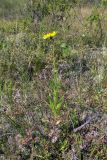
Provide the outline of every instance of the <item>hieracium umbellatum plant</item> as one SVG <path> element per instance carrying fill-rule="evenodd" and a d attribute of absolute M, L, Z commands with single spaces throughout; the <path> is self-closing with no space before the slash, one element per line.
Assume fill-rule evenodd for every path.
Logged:
<path fill-rule="evenodd" d="M 64 99 L 64 97 L 60 97 L 61 81 L 58 74 L 57 64 L 57 60 L 54 53 L 55 52 L 54 43 L 52 46 L 52 55 L 53 59 L 52 66 L 52 78 L 50 82 L 49 89 L 50 87 L 49 99 L 48 97 L 49 101 L 49 104 L 48 102 L 49 108 L 50 108 L 52 112 L 55 117 L 59 115 L 60 115 L 60 111 L 62 107 Z M 43 38 L 43 39 L 47 40 L 45 39 L 52 39 L 53 43 L 54 41 L 54 39 L 53 39 L 57 34 L 57 32 L 55 31 L 44 35 Z"/>

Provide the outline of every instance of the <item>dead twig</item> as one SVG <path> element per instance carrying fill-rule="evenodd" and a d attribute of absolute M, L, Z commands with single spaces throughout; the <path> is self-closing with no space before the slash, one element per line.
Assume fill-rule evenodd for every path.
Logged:
<path fill-rule="evenodd" d="M 75 133 L 79 131 L 83 128 L 88 124 L 90 123 L 97 118 L 98 118 L 98 114 L 97 117 L 95 114 L 94 116 L 87 120 L 85 123 L 78 127 L 73 130 L 74 133 L 75 131 Z"/>

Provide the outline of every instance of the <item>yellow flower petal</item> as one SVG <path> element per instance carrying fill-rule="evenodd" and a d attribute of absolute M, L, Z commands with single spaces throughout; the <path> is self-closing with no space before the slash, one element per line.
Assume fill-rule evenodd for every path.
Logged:
<path fill-rule="evenodd" d="M 56 36 L 57 32 L 55 32 L 55 31 L 51 33 L 50 36 L 52 37 Z"/>
<path fill-rule="evenodd" d="M 43 39 L 45 39 L 51 38 L 57 35 L 57 33 L 58 32 L 54 31 L 52 32 L 51 32 L 47 34 L 46 33 L 43 37 Z"/>

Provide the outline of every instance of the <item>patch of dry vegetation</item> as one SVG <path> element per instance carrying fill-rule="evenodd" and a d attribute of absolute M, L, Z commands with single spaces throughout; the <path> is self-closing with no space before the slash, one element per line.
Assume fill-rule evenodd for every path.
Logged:
<path fill-rule="evenodd" d="M 26 9 L 23 15 L 13 19 L 1 18 L 0 23 L 0 97 L 0 160 L 33 160 L 37 159 L 54 160 L 74 160 L 78 159 L 83 160 L 94 160 L 107 159 L 107 85 L 106 67 L 107 65 L 107 43 L 106 27 L 107 23 L 106 18 L 107 8 L 101 4 L 100 6 L 93 4 L 85 5 L 81 3 L 71 3 L 71 1 L 67 1 L 61 0 L 53 2 L 47 0 L 40 2 L 32 1 L 26 4 Z M 44 34 L 46 38 L 44 40 Z"/>

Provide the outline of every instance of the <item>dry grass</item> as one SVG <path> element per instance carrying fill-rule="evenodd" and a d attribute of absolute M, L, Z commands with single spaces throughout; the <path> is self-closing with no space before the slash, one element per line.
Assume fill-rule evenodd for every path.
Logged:
<path fill-rule="evenodd" d="M 88 6 L 80 8 L 67 8 L 62 12 L 56 10 L 50 14 L 44 16 L 44 18 L 39 20 L 24 17 L 20 19 L 8 20 L 0 19 L 0 26 L 1 30 L 0 34 L 1 38 L 0 51 L 0 130 L 0 159 L 25 160 L 43 159 L 48 160 L 68 160 L 81 159 L 94 160 L 107 159 L 107 136 L 106 132 L 107 116 L 107 84 L 106 67 L 107 63 L 106 36 L 106 14 L 107 10 L 103 8 L 97 8 L 97 17 L 98 19 L 93 19 L 93 15 L 96 17 L 93 13 L 95 7 Z M 57 36 L 51 39 L 43 40 L 43 35 L 54 30 L 58 32 Z M 100 35 L 102 29 L 103 36 Z M 101 21 L 98 18 L 101 17 Z M 102 12 L 104 16 L 102 17 Z"/>

